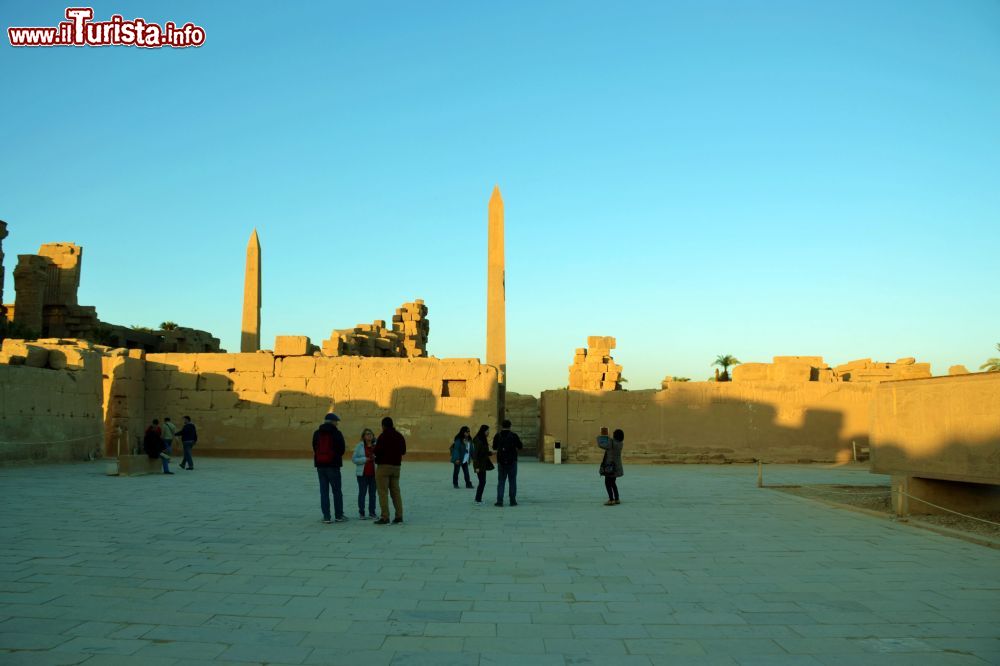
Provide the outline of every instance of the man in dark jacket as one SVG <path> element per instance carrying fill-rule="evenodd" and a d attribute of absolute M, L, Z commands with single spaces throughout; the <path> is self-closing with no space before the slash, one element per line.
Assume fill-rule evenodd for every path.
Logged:
<path fill-rule="evenodd" d="M 516 486 L 518 450 L 522 449 L 523 445 L 518 435 L 510 430 L 512 423 L 508 420 L 503 420 L 501 431 L 494 436 L 492 447 L 497 453 L 498 479 L 497 498 L 496 506 L 502 507 L 505 483 L 509 479 L 509 506 L 517 506 L 516 495 L 517 490 Z"/>
<path fill-rule="evenodd" d="M 175 435 L 181 439 L 183 448 L 183 456 L 181 468 L 193 471 L 193 459 L 191 453 L 193 448 L 198 440 L 196 428 L 192 421 L 190 416 L 184 416 L 182 429 Z"/>
<path fill-rule="evenodd" d="M 394 428 L 393 420 L 389 417 L 384 417 L 382 421 L 382 432 L 378 437 L 373 451 L 376 464 L 376 483 L 381 513 L 381 518 L 373 523 L 380 526 L 389 524 L 388 496 L 391 495 L 395 516 L 392 522 L 398 524 L 403 522 L 403 505 L 400 491 L 399 482 L 402 456 L 406 453 L 405 437 Z"/>
<path fill-rule="evenodd" d="M 337 425 L 340 420 L 336 414 L 330 413 L 325 416 L 324 423 L 313 433 L 312 444 L 314 455 L 314 465 L 317 471 L 319 481 L 323 522 L 327 524 L 332 523 L 331 518 L 329 494 L 332 490 L 334 502 L 334 516 L 336 522 L 345 522 L 349 519 L 344 515 L 341 476 L 342 459 L 345 453 L 345 440 Z"/>

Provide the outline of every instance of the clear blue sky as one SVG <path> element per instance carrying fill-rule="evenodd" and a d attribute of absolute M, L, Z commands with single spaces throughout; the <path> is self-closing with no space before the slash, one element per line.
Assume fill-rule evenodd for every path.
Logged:
<path fill-rule="evenodd" d="M 330 3 L 132 2 L 94 2 L 98 20 L 118 13 L 159 23 L 192 21 L 206 28 L 208 42 L 200 49 L 73 48 L 25 49 L 0 46 L 0 218 L 9 222 L 6 301 L 13 301 L 13 257 L 55 240 L 85 246 L 81 303 L 95 305 L 106 322 L 153 325 L 167 319 L 215 332 L 229 350 L 238 349 L 245 245 L 254 226 L 263 242 L 263 339 L 268 347 L 276 334 L 308 334 L 317 342 L 336 329 L 389 316 L 401 302 L 423 297 L 431 310 L 430 353 L 444 358 L 485 356 L 486 204 L 493 185 L 500 184 L 506 204 L 509 388 L 525 393 L 564 386 L 574 350 L 591 334 L 615 335 L 629 388 L 655 388 L 666 374 L 705 379 L 716 354 L 732 353 L 744 361 L 767 361 L 772 355 L 821 354 L 831 363 L 916 355 L 942 374 L 955 362 L 978 368 L 999 341 L 1000 227 L 1000 4 L 991 1 L 935 2 L 430 2 Z M 0 2 L 3 25 L 57 25 L 65 2 Z"/>

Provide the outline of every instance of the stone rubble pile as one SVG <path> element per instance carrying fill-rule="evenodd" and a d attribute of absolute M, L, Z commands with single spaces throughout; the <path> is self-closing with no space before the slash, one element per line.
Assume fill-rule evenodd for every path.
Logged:
<path fill-rule="evenodd" d="M 573 365 L 569 366 L 569 389 L 604 391 L 612 391 L 621 390 L 621 376 L 622 366 L 615 363 L 611 355 L 611 350 L 615 348 L 616 342 L 615 338 L 610 336 L 589 336 L 587 342 L 589 348 L 580 348 L 576 349 Z"/>

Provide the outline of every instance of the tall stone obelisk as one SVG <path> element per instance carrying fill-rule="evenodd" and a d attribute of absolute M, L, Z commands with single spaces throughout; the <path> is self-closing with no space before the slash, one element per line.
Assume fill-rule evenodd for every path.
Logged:
<path fill-rule="evenodd" d="M 241 344 L 240 348 L 241 352 L 257 352 L 260 348 L 260 319 L 261 297 L 261 258 L 260 245 L 256 229 L 251 234 L 247 247 L 242 321 Z"/>
<path fill-rule="evenodd" d="M 505 311 L 505 264 L 504 241 L 504 207 L 499 188 L 495 186 L 489 201 L 488 210 L 488 246 L 487 341 L 486 364 L 498 367 L 502 396 L 506 383 L 506 334 Z"/>

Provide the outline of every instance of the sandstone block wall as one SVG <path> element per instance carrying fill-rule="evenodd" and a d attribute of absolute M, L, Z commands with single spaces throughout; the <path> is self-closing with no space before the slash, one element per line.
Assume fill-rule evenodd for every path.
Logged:
<path fill-rule="evenodd" d="M 541 398 L 541 433 L 563 443 L 563 461 L 598 463 L 602 454 L 593 441 L 602 427 L 622 428 L 626 434 L 624 462 L 741 462 L 761 459 L 770 462 L 832 461 L 850 459 L 852 440 L 859 445 L 868 444 L 869 410 L 873 387 L 869 385 L 776 382 L 764 381 L 739 383 L 693 382 L 671 383 L 668 390 L 626 391 L 602 393 L 568 390 L 544 391 Z"/>
<path fill-rule="evenodd" d="M 540 415 L 540 406 L 539 399 L 532 395 L 518 394 L 507 390 L 505 397 L 506 418 L 512 422 L 512 430 L 518 434 L 527 450 L 534 451 L 539 447 Z M 477 430 L 473 426 L 473 431 Z"/>
<path fill-rule="evenodd" d="M 569 389 L 604 391 L 622 390 L 620 385 L 622 366 L 615 363 L 611 355 L 611 350 L 615 348 L 616 342 L 615 338 L 610 336 L 589 336 L 588 341 L 588 348 L 576 348 L 573 364 L 569 368 Z"/>
<path fill-rule="evenodd" d="M 146 425 L 144 408 L 145 402 L 145 368 L 144 353 L 138 350 L 115 349 L 102 358 L 102 391 L 104 418 L 104 455 L 114 457 L 141 450 L 141 441 Z"/>
<path fill-rule="evenodd" d="M 35 461 L 44 462 L 82 460 L 101 451 L 103 435 L 101 352 L 88 347 L 42 341 L 28 344 L 7 339 L 0 354 L 0 463 Z"/>
<path fill-rule="evenodd" d="M 978 373 L 964 375 L 882 383 L 874 391 L 872 419 L 871 463 L 873 472 L 945 480 L 1000 485 L 1000 373 Z"/>
<path fill-rule="evenodd" d="M 145 414 L 147 418 L 168 416 L 176 420 L 189 414 L 199 429 L 198 453 L 243 456 L 311 456 L 311 435 L 328 411 L 335 411 L 342 419 L 341 427 L 350 446 L 356 442 L 365 426 L 379 433 L 381 417 L 390 415 L 407 438 L 411 459 L 446 457 L 451 440 L 461 426 L 498 421 L 498 387 L 496 369 L 472 359 L 411 359 L 305 356 L 276 357 L 268 352 L 243 354 L 149 354 L 146 358 Z"/>

